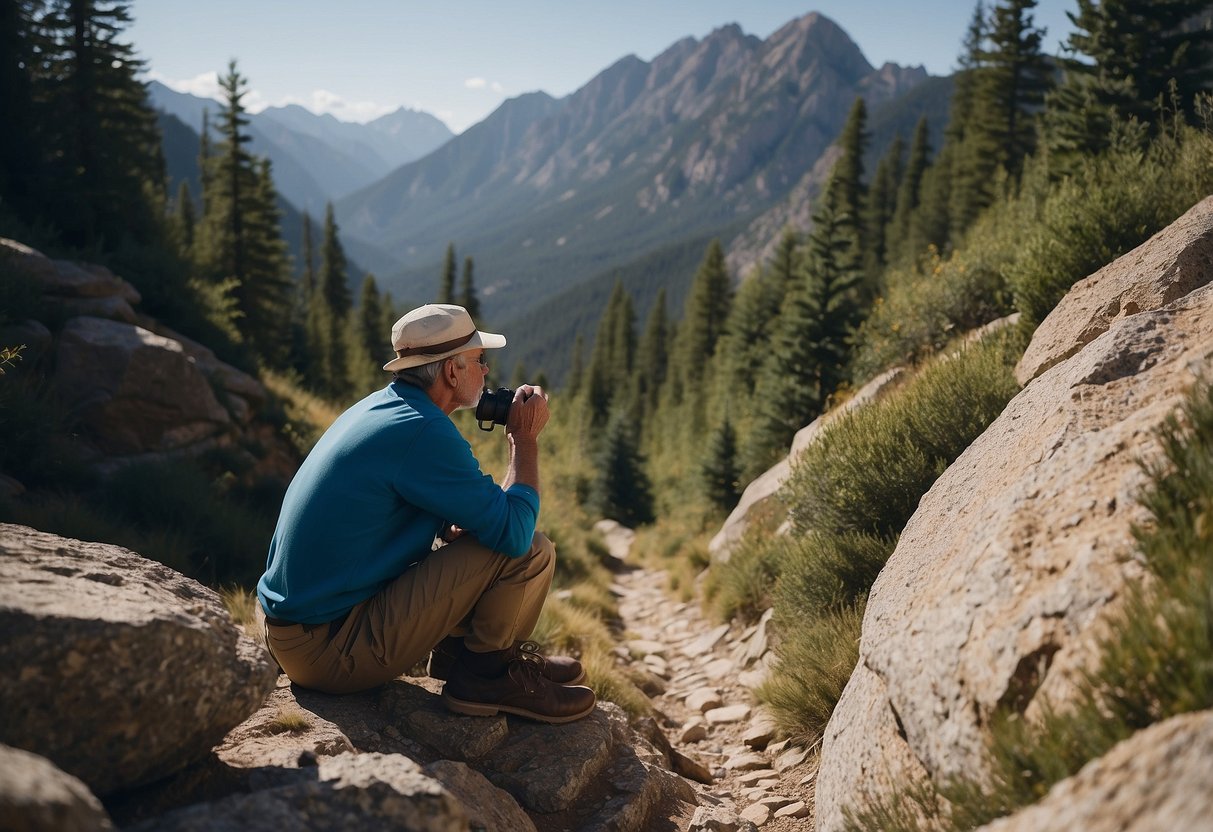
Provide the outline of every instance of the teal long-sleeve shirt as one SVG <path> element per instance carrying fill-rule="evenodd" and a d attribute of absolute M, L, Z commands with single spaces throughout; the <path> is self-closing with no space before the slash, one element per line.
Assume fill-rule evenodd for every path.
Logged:
<path fill-rule="evenodd" d="M 469 445 L 452 422 L 420 388 L 395 381 L 352 406 L 332 424 L 308 456 L 288 487 L 269 551 L 266 569 L 256 588 L 262 605 L 269 617 L 309 624 L 334 620 L 379 591 L 411 565 L 430 555 L 433 541 L 445 522 L 459 525 L 487 547 L 513 558 L 529 551 L 539 509 L 539 495 L 532 487 L 518 483 L 505 490 L 482 473 Z"/>

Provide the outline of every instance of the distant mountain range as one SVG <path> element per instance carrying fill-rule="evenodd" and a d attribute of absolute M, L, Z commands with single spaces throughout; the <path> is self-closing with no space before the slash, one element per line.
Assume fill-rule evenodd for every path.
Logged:
<path fill-rule="evenodd" d="M 816 12 L 789 22 L 764 41 L 728 25 L 701 39 L 683 38 L 649 62 L 627 55 L 563 99 L 537 91 L 508 100 L 484 120 L 455 137 L 434 117 L 402 109 L 367 125 L 348 124 L 292 106 L 267 110 L 251 118 L 252 149 L 272 159 L 276 185 L 287 201 L 284 231 L 297 251 L 299 207 L 320 218 L 325 200 L 334 199 L 343 241 L 358 269 L 370 269 L 399 302 L 424 303 L 436 294 L 446 244 L 476 260 L 476 283 L 485 318 L 511 335 L 505 363 L 519 361 L 557 381 L 564 377 L 574 336 L 584 334 L 588 346 L 610 286 L 620 279 L 633 295 L 641 321 L 658 289 L 665 286 L 675 315 L 708 241 L 721 238 L 737 278 L 762 259 L 786 222 L 806 229 L 812 202 L 834 163 L 832 146 L 857 96 L 866 99 L 870 118 L 869 174 L 895 134 L 908 140 L 918 118 L 927 114 L 937 138 L 945 123 L 952 79 L 929 77 L 922 67 L 872 66 L 841 27 Z M 164 112 L 165 136 L 200 127 L 203 109 L 216 104 L 151 84 L 152 102 Z M 178 167 L 197 156 L 196 133 L 192 150 L 176 150 Z M 171 173 L 175 151 L 166 150 Z"/>
<path fill-rule="evenodd" d="M 701 39 L 682 39 L 649 62 L 627 55 L 562 100 L 537 92 L 508 100 L 490 116 L 425 157 L 342 199 L 336 206 L 343 231 L 399 258 L 406 267 L 385 281 L 398 297 L 429 299 L 436 291 L 442 255 L 448 242 L 475 258 L 484 315 L 494 321 L 526 321 L 528 327 L 511 342 L 510 357 L 560 378 L 575 329 L 585 332 L 582 301 L 605 296 L 616 276 L 631 285 L 642 313 L 659 285 L 666 285 L 675 301 L 704 252 L 685 243 L 715 237 L 744 255 L 731 259 L 737 274 L 755 260 L 785 221 L 798 219 L 830 170 L 827 154 L 857 96 L 865 98 L 874 123 L 882 123 L 882 151 L 897 131 L 907 139 L 922 112 L 946 112 L 947 85 L 934 84 L 915 106 L 896 108 L 895 125 L 881 115 L 930 79 L 923 68 L 872 67 L 849 36 L 828 18 L 814 12 L 790 22 L 763 41 L 728 25 Z"/>
<path fill-rule="evenodd" d="M 268 108 L 248 117 L 252 151 L 271 159 L 276 187 L 297 208 L 322 216 L 326 204 L 380 179 L 397 167 L 420 158 L 444 144 L 454 135 L 444 123 L 428 113 L 402 108 L 365 124 L 343 122 L 330 115 L 317 115 L 298 105 Z M 200 135 L 204 111 L 209 109 L 215 124 L 221 103 L 176 91 L 155 80 L 147 86 L 152 107 L 176 118 Z"/>

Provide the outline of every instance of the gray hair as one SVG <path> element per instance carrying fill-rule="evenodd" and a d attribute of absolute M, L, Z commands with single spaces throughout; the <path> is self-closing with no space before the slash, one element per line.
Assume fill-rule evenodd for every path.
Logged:
<path fill-rule="evenodd" d="M 446 361 L 454 360 L 460 369 L 466 368 L 466 360 L 461 353 L 424 364 L 395 371 L 394 378 L 399 381 L 427 390 L 431 387 L 438 378 Z"/>

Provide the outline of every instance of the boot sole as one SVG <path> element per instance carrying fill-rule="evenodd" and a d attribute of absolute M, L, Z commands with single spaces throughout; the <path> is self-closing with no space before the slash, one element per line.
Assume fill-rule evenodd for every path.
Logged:
<path fill-rule="evenodd" d="M 448 694 L 444 690 L 442 698 L 448 710 L 462 715 L 475 716 L 494 716 L 501 712 L 524 717 L 533 720 L 550 724 L 562 724 L 572 722 L 583 718 L 592 712 L 596 704 L 596 700 L 584 711 L 572 715 L 556 716 L 548 715 L 515 706 L 490 704 L 459 699 Z"/>
<path fill-rule="evenodd" d="M 588 678 L 587 672 L 583 669 L 577 677 L 569 681 L 556 683 L 566 686 L 579 686 L 584 684 Z M 436 673 L 427 669 L 427 673 L 429 677 L 442 681 L 449 681 L 450 673 L 448 668 L 442 668 Z M 549 681 L 556 681 L 549 679 Z"/>

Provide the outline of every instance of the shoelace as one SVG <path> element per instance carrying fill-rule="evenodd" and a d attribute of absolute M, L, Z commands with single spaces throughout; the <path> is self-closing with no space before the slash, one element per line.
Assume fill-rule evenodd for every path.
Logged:
<path fill-rule="evenodd" d="M 542 672 L 547 662 L 538 652 L 538 645 L 533 642 L 522 642 L 509 662 L 508 671 L 510 678 L 523 687 L 528 694 L 536 694 L 542 683 L 543 677 Z"/>

